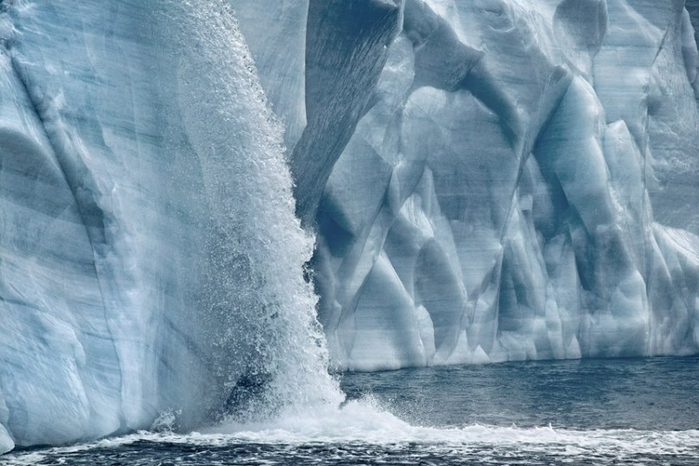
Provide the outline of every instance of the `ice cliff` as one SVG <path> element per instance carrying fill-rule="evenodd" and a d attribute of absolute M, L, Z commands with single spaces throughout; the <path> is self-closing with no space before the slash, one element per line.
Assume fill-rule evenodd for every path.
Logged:
<path fill-rule="evenodd" d="M 640 356 L 695 353 L 699 348 L 699 168 L 698 57 L 693 22 L 699 20 L 699 2 L 640 0 L 420 0 L 363 2 L 373 8 L 374 24 L 361 20 L 366 13 L 353 2 L 310 1 L 306 50 L 306 95 L 308 126 L 291 154 L 301 217 L 318 229 L 318 247 L 313 261 L 317 291 L 321 297 L 319 317 L 325 329 L 334 364 L 340 369 L 371 370 L 423 365 L 559 358 Z M 323 26 L 321 6 L 339 11 L 352 26 Z M 351 87 L 357 67 L 368 85 L 344 98 L 341 90 Z M 323 74 L 313 73 L 318 56 L 323 57 Z M 364 53 L 361 67 L 351 60 Z M 346 131 L 334 130 L 338 121 Z"/>
<path fill-rule="evenodd" d="M 333 392 L 315 313 L 316 297 L 301 273 L 313 250 L 313 239 L 304 233 L 294 213 L 291 178 L 284 155 L 283 130 L 270 110 L 231 8 L 221 1 L 0 1 L 0 317 L 0 453 L 17 446 L 73 442 L 160 424 L 185 429 L 232 414 L 272 412 L 288 401 L 302 403 Z"/>
<path fill-rule="evenodd" d="M 0 381 L 0 452 L 22 445 L 63 443 L 147 427 L 166 413 L 183 429 L 245 409 L 275 409 L 287 401 L 312 402 L 309 384 L 323 397 L 333 392 L 314 309 L 324 330 L 333 368 L 371 370 L 414 366 L 533 359 L 687 354 L 699 352 L 699 71 L 699 0 L 198 0 L 0 1 Z M 305 262 L 319 302 L 300 272 Z M 317 233 L 314 255 L 312 240 L 299 225 Z"/>

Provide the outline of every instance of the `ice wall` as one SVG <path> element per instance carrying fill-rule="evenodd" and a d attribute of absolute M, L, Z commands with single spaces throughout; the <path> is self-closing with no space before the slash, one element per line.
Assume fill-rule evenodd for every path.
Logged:
<path fill-rule="evenodd" d="M 0 335 L 0 453 L 17 446 L 73 442 L 151 426 L 156 418 L 174 420 L 170 426 L 185 429 L 232 414 L 244 418 L 249 411 L 263 416 L 286 405 L 339 396 L 325 370 L 327 362 L 314 310 L 316 299 L 301 270 L 310 258 L 314 241 L 303 232 L 294 214 L 291 177 L 285 161 L 281 127 L 269 107 L 231 8 L 224 1 L 116 0 L 0 2 L 0 314 L 4 328 Z M 296 115 L 298 107 L 289 104 L 288 115 Z M 313 385 L 314 393 L 301 389 Z"/>
<path fill-rule="evenodd" d="M 327 47 L 323 76 L 307 62 L 306 89 L 307 115 L 323 113 L 324 127 L 309 125 L 291 157 L 300 207 L 322 190 L 318 201 L 308 201 L 319 239 L 314 264 L 316 288 L 321 298 L 319 317 L 325 329 L 335 368 L 373 370 L 425 365 L 531 359 L 634 356 L 696 353 L 699 349 L 699 209 L 699 176 L 697 88 L 696 2 L 640 0 L 409 0 L 349 2 L 394 12 L 372 32 L 358 31 L 349 46 Z M 368 70 L 362 92 L 350 91 L 350 103 L 335 97 L 352 86 L 342 79 L 361 65 L 332 59 L 339 50 L 352 57 L 361 53 L 382 67 L 377 81 Z M 309 28 L 306 56 L 318 56 Z M 341 152 L 326 182 L 324 173 L 339 147 Z M 342 8 L 326 1 L 324 19 Z M 367 37 L 380 37 L 387 47 L 373 47 Z M 309 8 L 309 24 L 318 24 L 313 7 Z"/>

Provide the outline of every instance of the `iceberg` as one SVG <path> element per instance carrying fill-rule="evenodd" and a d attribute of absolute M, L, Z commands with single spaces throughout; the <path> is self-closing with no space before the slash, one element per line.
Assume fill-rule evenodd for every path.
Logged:
<path fill-rule="evenodd" d="M 285 407 L 341 402 L 342 396 L 327 370 L 382 370 L 406 367 L 542 359 L 698 354 L 699 350 L 699 79 L 699 1 L 611 0 L 249 0 L 57 1 L 15 0 L 0 3 L 0 311 L 0 453 L 18 446 L 75 442 L 169 423 L 181 431 L 225 418 L 270 415 Z"/>

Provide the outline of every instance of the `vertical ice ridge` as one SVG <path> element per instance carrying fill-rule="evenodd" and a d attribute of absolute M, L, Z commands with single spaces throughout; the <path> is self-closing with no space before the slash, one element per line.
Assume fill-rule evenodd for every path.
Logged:
<path fill-rule="evenodd" d="M 110 245 L 106 238 L 104 225 L 108 215 L 106 211 L 98 205 L 96 180 L 92 179 L 89 169 L 80 160 L 80 151 L 74 146 L 70 146 L 66 141 L 66 135 L 60 132 L 59 116 L 52 115 L 52 98 L 45 95 L 41 97 L 37 96 L 36 92 L 31 92 L 32 86 L 26 73 L 22 73 L 22 66 L 14 56 L 11 63 L 19 81 L 36 115 L 61 169 L 64 178 L 76 202 L 85 231 L 90 241 L 90 245 L 94 259 L 93 263 L 94 275 L 99 288 L 98 292 L 101 297 L 104 321 L 110 334 L 107 339 L 112 346 L 119 367 L 123 368 L 126 363 L 120 358 L 119 350 L 114 342 L 117 340 L 110 325 L 110 320 L 107 315 L 109 307 L 106 300 L 103 285 L 105 278 L 100 272 L 98 266 L 105 251 L 109 249 Z M 124 383 L 122 370 L 119 375 L 122 382 L 122 393 Z M 122 418 L 120 427 L 124 427 L 125 422 Z M 52 131 L 48 128 L 52 126 L 57 126 Z"/>
<path fill-rule="evenodd" d="M 21 71 L 23 66 L 13 57 L 12 63 L 13 69 L 23 90 L 32 106 L 31 110 L 35 114 L 52 149 L 52 154 L 57 161 L 66 183 L 75 199 L 86 233 L 90 238 L 92 250 L 97 262 L 99 244 L 105 245 L 103 220 L 106 216 L 105 211 L 99 207 L 93 194 L 97 191 L 94 180 L 92 180 L 88 168 L 77 159 L 71 164 L 70 155 L 76 153 L 75 146 L 68 150 L 60 148 L 66 146 L 64 139 L 56 129 L 49 131 L 48 126 L 55 125 L 56 116 L 50 117 L 51 98 L 45 95 L 39 99 L 35 92 L 31 92 L 27 75 Z M 94 268 L 95 278 L 100 279 L 96 264 Z M 83 187 L 87 185 L 87 190 Z"/>

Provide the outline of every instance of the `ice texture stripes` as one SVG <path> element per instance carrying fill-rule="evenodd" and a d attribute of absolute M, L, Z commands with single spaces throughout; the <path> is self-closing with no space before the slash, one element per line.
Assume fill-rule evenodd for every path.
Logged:
<path fill-rule="evenodd" d="M 314 219 L 319 237 L 314 263 L 317 288 L 321 298 L 320 313 L 336 368 L 356 370 L 394 369 L 409 366 L 532 359 L 641 356 L 696 353 L 699 349 L 698 271 L 699 131 L 697 107 L 697 50 L 693 20 L 698 15 L 696 2 L 635 0 L 407 0 L 399 4 L 386 60 L 370 99 L 326 182 Z M 306 140 L 294 148 L 292 168 L 315 160 Z M 306 76 L 307 93 L 331 84 Z M 325 132 L 314 136 L 326 147 L 335 147 Z"/>

